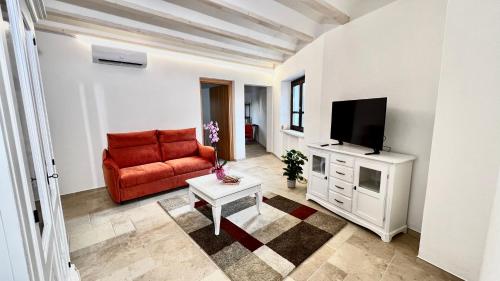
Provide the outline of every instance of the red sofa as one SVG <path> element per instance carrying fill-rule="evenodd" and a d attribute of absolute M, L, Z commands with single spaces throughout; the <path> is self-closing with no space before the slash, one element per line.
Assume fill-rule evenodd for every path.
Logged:
<path fill-rule="evenodd" d="M 215 155 L 213 147 L 201 145 L 197 140 L 195 128 L 177 130 L 155 130 L 139 132 L 111 134 L 107 134 L 108 148 L 103 150 L 103 170 L 105 182 L 110 195 L 114 202 L 119 203 L 132 199 L 178 187 L 187 185 L 186 180 L 198 176 L 210 174 L 215 162 Z"/>

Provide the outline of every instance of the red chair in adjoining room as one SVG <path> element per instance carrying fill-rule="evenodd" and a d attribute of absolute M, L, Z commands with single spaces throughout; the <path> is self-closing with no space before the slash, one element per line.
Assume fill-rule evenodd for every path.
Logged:
<path fill-rule="evenodd" d="M 254 135 L 253 128 L 252 124 L 245 124 L 245 139 L 246 143 L 250 142 L 254 140 Z"/>

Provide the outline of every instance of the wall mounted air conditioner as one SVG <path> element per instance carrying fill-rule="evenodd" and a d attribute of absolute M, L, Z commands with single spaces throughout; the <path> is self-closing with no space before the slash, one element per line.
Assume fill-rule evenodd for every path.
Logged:
<path fill-rule="evenodd" d="M 92 52 L 93 62 L 96 63 L 116 65 L 144 68 L 147 66 L 147 53 L 133 51 L 114 48 L 106 47 L 102 46 L 92 45 Z"/>

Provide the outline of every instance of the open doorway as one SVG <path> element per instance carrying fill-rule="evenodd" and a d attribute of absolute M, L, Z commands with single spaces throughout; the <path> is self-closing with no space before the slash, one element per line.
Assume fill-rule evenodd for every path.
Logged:
<path fill-rule="evenodd" d="M 233 105 L 232 81 L 204 78 L 200 79 L 202 114 L 202 123 L 206 124 L 212 121 L 216 121 L 219 126 L 219 137 L 220 139 L 217 145 L 217 151 L 219 159 L 224 160 L 234 160 L 233 143 Z M 203 131 L 203 139 L 204 145 L 210 145 L 207 132 Z"/>
<path fill-rule="evenodd" d="M 245 140 L 246 158 L 251 158 L 261 156 L 267 154 L 267 123 L 268 119 L 267 112 L 267 87 L 245 85 Z"/>

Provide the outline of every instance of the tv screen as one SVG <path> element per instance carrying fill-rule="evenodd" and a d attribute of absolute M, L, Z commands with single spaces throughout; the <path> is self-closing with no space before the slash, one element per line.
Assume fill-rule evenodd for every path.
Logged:
<path fill-rule="evenodd" d="M 332 103 L 331 130 L 330 134 L 331 138 L 337 140 L 341 143 L 346 142 L 372 148 L 376 151 L 382 150 L 384 137 L 384 133 L 386 112 L 387 98 L 376 98 L 372 99 L 351 100 L 343 101 L 337 101 Z"/>

